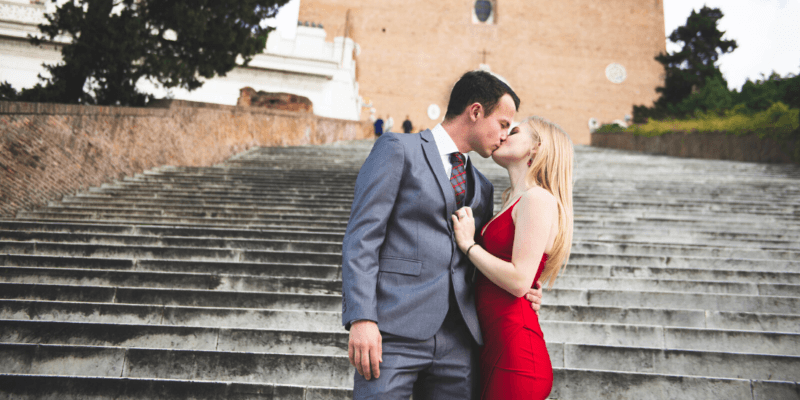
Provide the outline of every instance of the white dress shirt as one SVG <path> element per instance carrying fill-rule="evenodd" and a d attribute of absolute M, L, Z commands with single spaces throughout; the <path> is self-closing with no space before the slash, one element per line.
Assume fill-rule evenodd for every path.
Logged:
<path fill-rule="evenodd" d="M 449 180 L 454 166 L 450 161 L 450 156 L 451 154 L 459 151 L 456 145 L 450 136 L 442 126 L 441 124 L 438 124 L 431 130 L 442 160 L 443 165 L 443 169 L 446 174 L 446 178 Z M 463 154 L 464 157 L 465 169 L 468 158 L 468 154 Z"/>

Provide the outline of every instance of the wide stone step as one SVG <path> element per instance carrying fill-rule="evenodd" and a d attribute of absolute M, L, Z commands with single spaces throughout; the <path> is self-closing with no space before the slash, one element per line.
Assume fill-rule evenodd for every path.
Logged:
<path fill-rule="evenodd" d="M 0 373 L 10 374 L 158 378 L 235 382 L 276 383 L 295 385 L 324 386 L 346 388 L 352 386 L 353 371 L 346 356 L 240 352 L 224 351 L 175 350 L 97 346 L 9 344 L 0 344 L 0 358 L 7 361 L 0 364 Z"/>
<path fill-rule="evenodd" d="M 295 173 L 283 174 L 254 170 L 252 174 L 226 173 L 224 168 L 210 168 L 197 170 L 193 173 L 187 173 L 164 171 L 154 171 L 137 174 L 125 180 L 171 182 L 210 182 L 231 183 L 243 182 L 253 184 L 262 183 L 273 186 L 277 183 L 290 184 L 296 187 L 311 187 L 322 184 L 327 184 L 331 186 L 345 184 L 352 184 L 358 176 L 352 173 L 344 174 L 336 172 L 316 171 L 307 171 L 310 173 Z"/>
<path fill-rule="evenodd" d="M 684 228 L 724 230 L 726 226 L 734 225 L 744 229 L 765 229 L 795 225 L 794 221 L 788 220 L 784 217 L 775 216 L 740 214 L 724 216 L 709 215 L 694 213 L 686 213 L 682 214 L 645 211 L 618 213 L 610 213 L 601 209 L 593 212 L 587 211 L 581 212 L 575 211 L 575 221 L 591 220 L 606 223 L 635 225 L 666 229 L 671 228 Z M 796 229 L 790 228 L 789 229 L 796 233 Z"/>
<path fill-rule="evenodd" d="M 679 217 L 691 217 L 700 220 L 709 220 L 707 218 L 718 217 L 723 220 L 758 222 L 758 218 L 765 218 L 774 221 L 781 221 L 785 223 L 789 221 L 796 221 L 800 220 L 800 212 L 784 210 L 776 210 L 752 207 L 746 209 L 742 207 L 732 210 L 716 210 L 712 208 L 698 206 L 693 209 L 686 207 L 660 207 L 639 205 L 624 208 L 613 214 L 621 216 L 644 217 L 658 215 L 667 215 Z M 589 206 L 585 206 L 581 204 L 577 204 L 574 208 L 574 214 L 583 216 L 592 215 L 609 215 L 611 210 L 593 205 Z"/>
<path fill-rule="evenodd" d="M 306 219 L 310 217 L 321 218 L 343 219 L 346 221 L 349 216 L 350 207 L 323 208 L 319 207 L 313 209 L 301 206 L 273 206 L 265 203 L 262 207 L 255 208 L 249 207 L 234 207 L 230 208 L 220 207 L 193 207 L 183 204 L 177 204 L 173 207 L 154 207 L 144 208 L 125 206 L 127 207 L 105 207 L 77 205 L 71 206 L 53 206 L 48 208 L 48 212 L 105 214 L 115 214 L 135 216 L 212 217 L 212 218 L 227 217 L 234 219 L 265 218 L 273 218 L 280 217 L 284 219 Z"/>
<path fill-rule="evenodd" d="M 135 348 L 218 351 L 254 352 L 259 353 L 289 353 L 327 355 L 347 355 L 348 333 L 341 329 L 335 332 L 278 330 L 279 329 L 245 329 L 186 326 L 81 323 L 71 322 L 12 321 L 3 321 L 0 327 L 0 343 L 15 344 L 49 344 L 54 345 L 103 346 Z"/>
<path fill-rule="evenodd" d="M 542 321 L 541 326 L 546 341 L 567 343 L 665 349 L 689 350 L 794 356 L 800 356 L 800 334 L 794 333 L 743 331 L 720 329 L 710 329 L 637 325 L 625 325 L 617 323 L 608 323 L 604 324 L 581 322 L 551 321 Z"/>
<path fill-rule="evenodd" d="M 92 196 L 76 196 L 63 199 L 60 203 L 51 203 L 49 207 L 99 206 L 111 208 L 129 207 L 140 208 L 156 208 L 160 207 L 175 208 L 179 206 L 194 207 L 202 207 L 206 209 L 227 209 L 231 208 L 254 209 L 265 209 L 271 206 L 285 207 L 289 206 L 300 207 L 349 209 L 352 203 L 352 198 L 333 198 L 329 196 L 320 196 L 316 199 L 310 199 L 304 196 L 298 196 L 293 198 L 289 196 L 278 196 L 271 193 L 255 194 L 250 197 L 234 196 L 212 193 L 188 193 L 184 194 L 162 193 L 154 193 L 144 198 L 145 193 L 137 190 L 123 192 L 116 194 L 105 190 L 104 194 L 113 195 L 108 197 Z"/>
<path fill-rule="evenodd" d="M 735 312 L 724 312 L 712 310 L 687 309 L 681 310 L 670 308 L 668 304 L 653 308 L 619 307 L 585 305 L 555 305 L 547 304 L 542 307 L 539 317 L 540 321 L 594 323 L 605 324 L 638 325 L 672 327 L 702 328 L 720 330 L 740 330 L 770 332 L 778 332 L 800 334 L 800 314 L 795 315 Z"/>
<path fill-rule="evenodd" d="M 133 224 L 152 225 L 156 224 L 165 225 L 211 226 L 222 227 L 240 227 L 271 229 L 275 228 L 296 227 L 300 229 L 332 229 L 345 231 L 347 221 L 323 219 L 312 216 L 302 218 L 298 217 L 291 219 L 273 217 L 267 218 L 250 218 L 244 219 L 209 217 L 204 218 L 188 217 L 171 217 L 167 216 L 147 217 L 128 216 L 124 214 L 104 213 L 100 214 L 86 213 L 54 213 L 43 211 L 19 212 L 17 219 L 45 222 L 89 222 L 93 223 L 108 222 L 114 224 L 124 223 Z"/>
<path fill-rule="evenodd" d="M 273 170 L 253 169 L 209 168 L 203 168 L 198 170 L 188 171 L 163 171 L 145 172 L 134 177 L 146 180 L 192 181 L 217 182 L 225 183 L 230 182 L 265 183 L 273 184 L 278 183 L 284 183 L 299 186 L 327 185 L 331 186 L 348 184 L 352 185 L 358 175 L 353 172 L 327 171 L 311 171 L 281 172 Z"/>
<path fill-rule="evenodd" d="M 128 220 L 107 220 L 77 221 L 63 217 L 56 213 L 54 218 L 27 219 L 23 217 L 25 213 L 21 213 L 13 222 L 22 224 L 35 225 L 75 225 L 88 227 L 86 232 L 92 232 L 90 227 L 99 225 L 112 226 L 124 226 L 133 229 L 151 227 L 171 229 L 193 229 L 208 230 L 210 234 L 220 230 L 234 230 L 255 232 L 262 231 L 306 233 L 311 232 L 332 233 L 344 236 L 346 225 L 336 223 L 334 227 L 326 226 L 317 226 L 313 223 L 272 220 L 276 223 L 259 223 L 251 221 L 238 224 L 216 221 L 207 225 L 201 221 L 193 223 L 172 222 L 168 224 L 154 224 L 149 219 Z M 4 222 L 8 220 L 0 220 Z"/>
<path fill-rule="evenodd" d="M 800 285 L 769 283 L 756 283 L 713 281 L 696 281 L 668 279 L 625 278 L 615 277 L 610 278 L 598 277 L 565 276 L 559 278 L 554 287 L 567 289 L 574 288 L 581 288 L 589 290 L 620 290 L 646 292 L 669 292 L 729 294 L 759 296 L 783 296 L 800 298 Z"/>
<path fill-rule="evenodd" d="M 341 294 L 341 280 L 285 277 L 256 277 L 245 275 L 213 274 L 103 270 L 56 268 L 0 267 L 0 282 L 13 283 L 64 285 L 77 285 L 125 287 L 169 288 L 233 291 L 320 294 Z"/>
<path fill-rule="evenodd" d="M 743 354 L 732 352 L 719 352 L 654 349 L 614 346 L 600 346 L 565 344 L 562 349 L 563 359 L 554 358 L 551 350 L 551 361 L 554 367 L 589 369 L 594 370 L 704 377 L 783 381 L 794 382 L 800 379 L 800 357 L 753 354 Z"/>
<path fill-rule="evenodd" d="M 167 198 L 198 197 L 203 200 L 212 201 L 216 198 L 228 200 L 259 200 L 265 198 L 276 198 L 285 197 L 290 201 L 313 201 L 321 199 L 328 199 L 335 201 L 352 200 L 354 194 L 353 185 L 344 185 L 336 187 L 320 188 L 300 188 L 289 184 L 264 186 L 220 184 L 206 185 L 199 185 L 195 183 L 168 183 L 125 181 L 126 182 L 106 183 L 68 197 L 68 199 L 78 199 L 85 198 L 89 200 L 114 199 L 120 197 L 135 200 L 143 200 L 163 197 Z"/>
<path fill-rule="evenodd" d="M 616 307 L 651 308 L 663 308 L 678 310 L 707 310 L 731 312 L 763 313 L 774 314 L 800 315 L 800 297 L 760 296 L 737 295 L 731 294 L 704 294 L 681 292 L 643 292 L 619 290 L 608 290 L 554 289 L 547 292 L 543 300 L 543 305 L 572 305 Z"/>
<path fill-rule="evenodd" d="M 343 233 L 335 233 L 323 231 L 279 230 L 253 229 L 235 229 L 200 227 L 145 226 L 137 225 L 62 223 L 35 222 L 27 221 L 0 221 L 0 230 L 4 231 L 25 232 L 53 232 L 75 234 L 79 233 L 88 234 L 138 235 L 162 237 L 174 236 L 179 237 L 205 238 L 283 240 L 303 240 L 321 242 L 336 242 L 341 243 L 344 237 Z"/>
<path fill-rule="evenodd" d="M 800 232 L 790 225 L 781 227 L 781 230 L 776 230 L 774 226 L 755 227 L 740 225 L 726 229 L 711 229 L 693 224 L 676 227 L 658 226 L 652 226 L 645 224 L 639 224 L 632 218 L 613 220 L 586 217 L 576 218 L 575 222 L 575 234 L 579 236 L 584 234 L 594 240 L 605 239 L 603 235 L 620 235 L 624 239 L 632 239 L 638 241 L 645 241 L 638 238 L 651 237 L 669 238 L 678 236 L 685 239 L 697 235 L 703 235 L 714 238 L 718 237 L 737 241 L 741 239 L 746 242 L 758 240 L 763 237 L 767 243 L 773 240 L 780 240 L 795 243 L 795 239 L 800 238 Z"/>
<path fill-rule="evenodd" d="M 0 241 L 0 254 L 31 254 L 56 256 L 100 257 L 119 258 L 178 259 L 200 261 L 233 261 L 256 262 L 283 262 L 317 264 L 341 264 L 341 253 L 314 253 L 306 251 L 299 252 L 285 251 L 263 251 L 236 249 L 213 248 L 175 247 L 121 245 L 58 243 L 36 242 L 20 242 Z"/>
<path fill-rule="evenodd" d="M 352 391 L 348 389 L 260 383 L 242 383 L 160 379 L 91 377 L 35 375 L 0 374 L 0 399 L 32 400 L 37 399 L 60 399 L 67 400 L 108 399 L 127 400 L 140 399 L 167 400 L 192 399 L 196 400 L 217 399 L 254 400 L 274 399 L 295 400 L 321 399 L 343 400 L 352 398 Z"/>
<path fill-rule="evenodd" d="M 341 311 L 341 296 L 318 294 L 313 295 L 289 293 L 194 290 L 186 289 L 164 289 L 117 287 L 6 283 L 0 283 L 0 299 L 65 301 L 76 302 L 100 302 L 130 304 L 175 305 L 202 307 L 222 307 L 293 310 L 328 311 Z"/>
<path fill-rule="evenodd" d="M 265 263 L 227 262 L 160 259 L 131 259 L 76 257 L 29 255 L 8 254 L 0 257 L 0 266 L 17 267 L 54 268 L 159 272 L 195 273 L 217 275 L 243 275 L 259 277 L 292 277 L 326 279 L 341 279 L 341 269 L 338 265 L 330 264 Z"/>
<path fill-rule="evenodd" d="M 717 234 L 708 232 L 682 231 L 678 232 L 660 231 L 645 229 L 619 231 L 594 229 L 582 229 L 574 233 L 574 240 L 581 241 L 599 241 L 620 242 L 633 241 L 652 244 L 667 244 L 676 245 L 680 244 L 697 245 L 708 245 L 724 247 L 735 247 L 747 249 L 783 249 L 800 250 L 800 236 L 745 233 Z"/>
<path fill-rule="evenodd" d="M 800 273 L 800 261 L 778 260 L 742 259 L 735 258 L 715 257 L 669 256 L 600 254 L 591 253 L 573 252 L 570 256 L 570 263 L 581 264 L 616 266 L 656 267 L 665 268 L 678 268 L 739 271 L 755 271 Z"/>
<path fill-rule="evenodd" d="M 308 252 L 324 252 L 328 253 L 341 252 L 342 244 L 338 242 L 313 240 L 329 238 L 316 238 L 311 235 L 306 236 L 294 234 L 295 240 L 276 239 L 245 239 L 209 238 L 182 236 L 121 235 L 119 234 L 91 233 L 33 232 L 20 231 L 0 230 L 0 243 L 9 242 L 92 244 L 131 246 L 187 247 L 234 249 Z M 275 237 L 282 236 L 276 233 Z"/>
<path fill-rule="evenodd" d="M 575 213 L 575 221 L 585 223 L 581 225 L 593 227 L 602 226 L 621 228 L 630 226 L 647 227 L 658 229 L 670 229 L 725 230 L 733 224 L 738 229 L 752 230 L 750 229 L 763 230 L 773 229 L 777 226 L 787 229 L 795 235 L 798 231 L 796 224 L 783 218 L 759 216 L 741 216 L 725 218 L 695 214 L 678 215 L 672 214 L 661 214 L 646 212 L 623 214 L 612 214 L 605 212 L 592 212 Z"/>
<path fill-rule="evenodd" d="M 594 241 L 580 241 L 574 240 L 572 250 L 578 252 L 598 254 L 658 255 L 663 256 L 719 257 L 751 259 L 785 260 L 800 261 L 800 250 L 758 250 L 754 249 L 701 245 L 673 244 L 663 244 L 628 242 Z"/>
<path fill-rule="evenodd" d="M 245 203 L 286 198 L 288 203 L 301 202 L 314 202 L 325 200 L 335 203 L 347 201 L 352 201 L 354 193 L 353 187 L 302 189 L 286 185 L 282 185 L 271 187 L 261 187 L 222 185 L 199 186 L 194 184 L 163 184 L 140 182 L 125 182 L 113 184 L 104 184 L 97 188 L 92 188 L 88 191 L 65 197 L 68 200 L 92 202 L 99 202 L 108 201 L 112 203 L 119 203 L 123 200 L 133 202 L 159 200 L 172 201 L 181 199 L 191 202 L 206 204 L 237 202 Z"/>
<path fill-rule="evenodd" d="M 197 307 L 166 305 L 151 305 L 64 301 L 22 300 L 0 300 L 0 318 L 7 320 L 16 320 L 116 324 L 135 324 L 240 328 L 267 329 L 286 329 L 311 332 L 323 330 L 334 331 L 341 328 L 341 314 L 337 311 L 311 311 L 220 307 Z"/>
<path fill-rule="evenodd" d="M 668 197 L 666 193 L 634 192 L 618 191 L 591 187 L 581 182 L 576 187 L 583 190 L 577 193 L 573 193 L 573 200 L 583 205 L 609 209 L 616 209 L 640 205 L 659 207 L 693 207 L 700 206 L 722 211 L 738 207 L 759 207 L 781 211 L 793 211 L 797 210 L 797 204 L 792 197 L 778 191 L 771 194 L 759 193 L 747 191 L 732 192 L 728 195 L 715 197 L 713 202 L 709 202 L 709 197 L 683 194 L 674 188 L 670 188 Z"/>
<path fill-rule="evenodd" d="M 740 400 L 795 399 L 798 388 L 796 382 L 764 381 L 741 379 L 698 377 L 674 375 L 616 372 L 581 369 L 554 368 L 554 384 L 550 395 L 550 399 L 627 399 L 650 400 L 685 399 L 723 399 Z"/>
<path fill-rule="evenodd" d="M 131 183 L 145 185 L 164 185 L 174 188 L 189 188 L 193 187 L 208 188 L 222 188 L 226 186 L 239 186 L 247 189 L 259 191 L 270 191 L 279 190 L 283 187 L 290 186 L 298 193 L 309 192 L 318 192 L 322 191 L 344 195 L 352 195 L 352 188 L 355 180 L 344 183 L 335 181 L 331 182 L 310 182 L 302 184 L 292 181 L 279 182 L 281 181 L 270 181 L 262 183 L 251 180 L 209 180 L 200 178 L 196 179 L 171 179 L 154 176 L 152 177 L 146 177 L 126 178 L 122 181 L 122 185 Z"/>
<path fill-rule="evenodd" d="M 570 264 L 560 276 L 565 277 L 572 276 L 622 278 L 628 278 L 665 280 L 700 281 L 716 281 L 749 283 L 758 282 L 796 285 L 800 284 L 800 273 L 751 271 L 739 270 L 704 269 L 621 266 Z"/>

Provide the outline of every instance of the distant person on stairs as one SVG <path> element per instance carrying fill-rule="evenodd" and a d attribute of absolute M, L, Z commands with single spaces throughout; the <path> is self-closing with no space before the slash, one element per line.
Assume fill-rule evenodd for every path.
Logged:
<path fill-rule="evenodd" d="M 389 132 L 393 129 L 393 125 L 394 121 L 392 117 L 390 116 L 389 115 L 385 122 L 384 133 Z"/>
<path fill-rule="evenodd" d="M 407 134 L 412 132 L 413 128 L 412 121 L 411 123 L 410 119 L 408 115 L 407 116 L 403 123 L 402 122 L 402 126 L 404 133 L 408 133 Z"/>
<path fill-rule="evenodd" d="M 384 122 L 383 119 L 379 116 L 377 120 L 373 123 L 374 127 L 375 136 L 380 137 L 383 133 L 384 126 Z"/>
<path fill-rule="evenodd" d="M 417 135 L 404 135 L 387 132 L 377 140 L 358 174 L 350 218 L 343 241 L 342 276 L 343 285 L 342 316 L 344 327 L 350 331 L 348 353 L 350 361 L 357 371 L 354 378 L 354 399 L 408 399 L 412 394 L 415 400 L 438 399 L 476 399 L 478 348 L 483 344 L 474 298 L 475 269 L 466 255 L 457 248 L 451 217 L 458 209 L 468 205 L 474 216 L 473 224 L 484 225 L 493 215 L 493 184 L 472 165 L 467 153 L 474 151 L 486 159 L 505 141 L 520 101 L 511 88 L 489 72 L 473 70 L 463 75 L 452 89 L 445 120 L 432 130 L 426 130 Z M 541 291 L 529 288 L 524 294 L 532 311 L 539 310 Z"/>

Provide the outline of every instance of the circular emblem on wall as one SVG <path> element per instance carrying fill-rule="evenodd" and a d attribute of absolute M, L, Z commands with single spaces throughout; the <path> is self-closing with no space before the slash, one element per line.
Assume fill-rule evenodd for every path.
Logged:
<path fill-rule="evenodd" d="M 617 63 L 610 63 L 606 68 L 605 72 L 606 76 L 611 82 L 619 84 L 626 80 L 627 74 L 625 67 Z"/>
<path fill-rule="evenodd" d="M 599 128 L 600 127 L 600 123 L 599 122 L 596 118 L 592 117 L 593 118 L 590 118 L 588 122 L 588 126 L 591 132 L 593 132 Z"/>
<path fill-rule="evenodd" d="M 486 22 L 489 18 L 492 13 L 492 5 L 491 1 L 485 0 L 476 0 L 474 6 L 476 18 L 481 22 Z"/>
<path fill-rule="evenodd" d="M 427 113 L 428 117 L 432 120 L 435 120 L 439 118 L 441 112 L 439 106 L 435 104 L 431 104 L 427 109 Z"/>

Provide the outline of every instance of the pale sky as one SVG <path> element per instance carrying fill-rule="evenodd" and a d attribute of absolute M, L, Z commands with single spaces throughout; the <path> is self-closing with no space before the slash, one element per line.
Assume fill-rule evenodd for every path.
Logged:
<path fill-rule="evenodd" d="M 724 38 L 736 40 L 739 47 L 731 53 L 720 57 L 719 67 L 731 87 L 739 90 L 747 79 L 755 80 L 760 78 L 762 73 L 769 75 L 773 70 L 783 76 L 789 73 L 800 74 L 800 0 L 664 0 L 665 16 L 665 32 L 667 36 L 678 27 L 684 25 L 693 8 L 699 11 L 704 5 L 720 9 L 724 15 L 718 25 L 720 30 L 726 32 Z M 680 49 L 667 41 L 667 51 Z"/>

